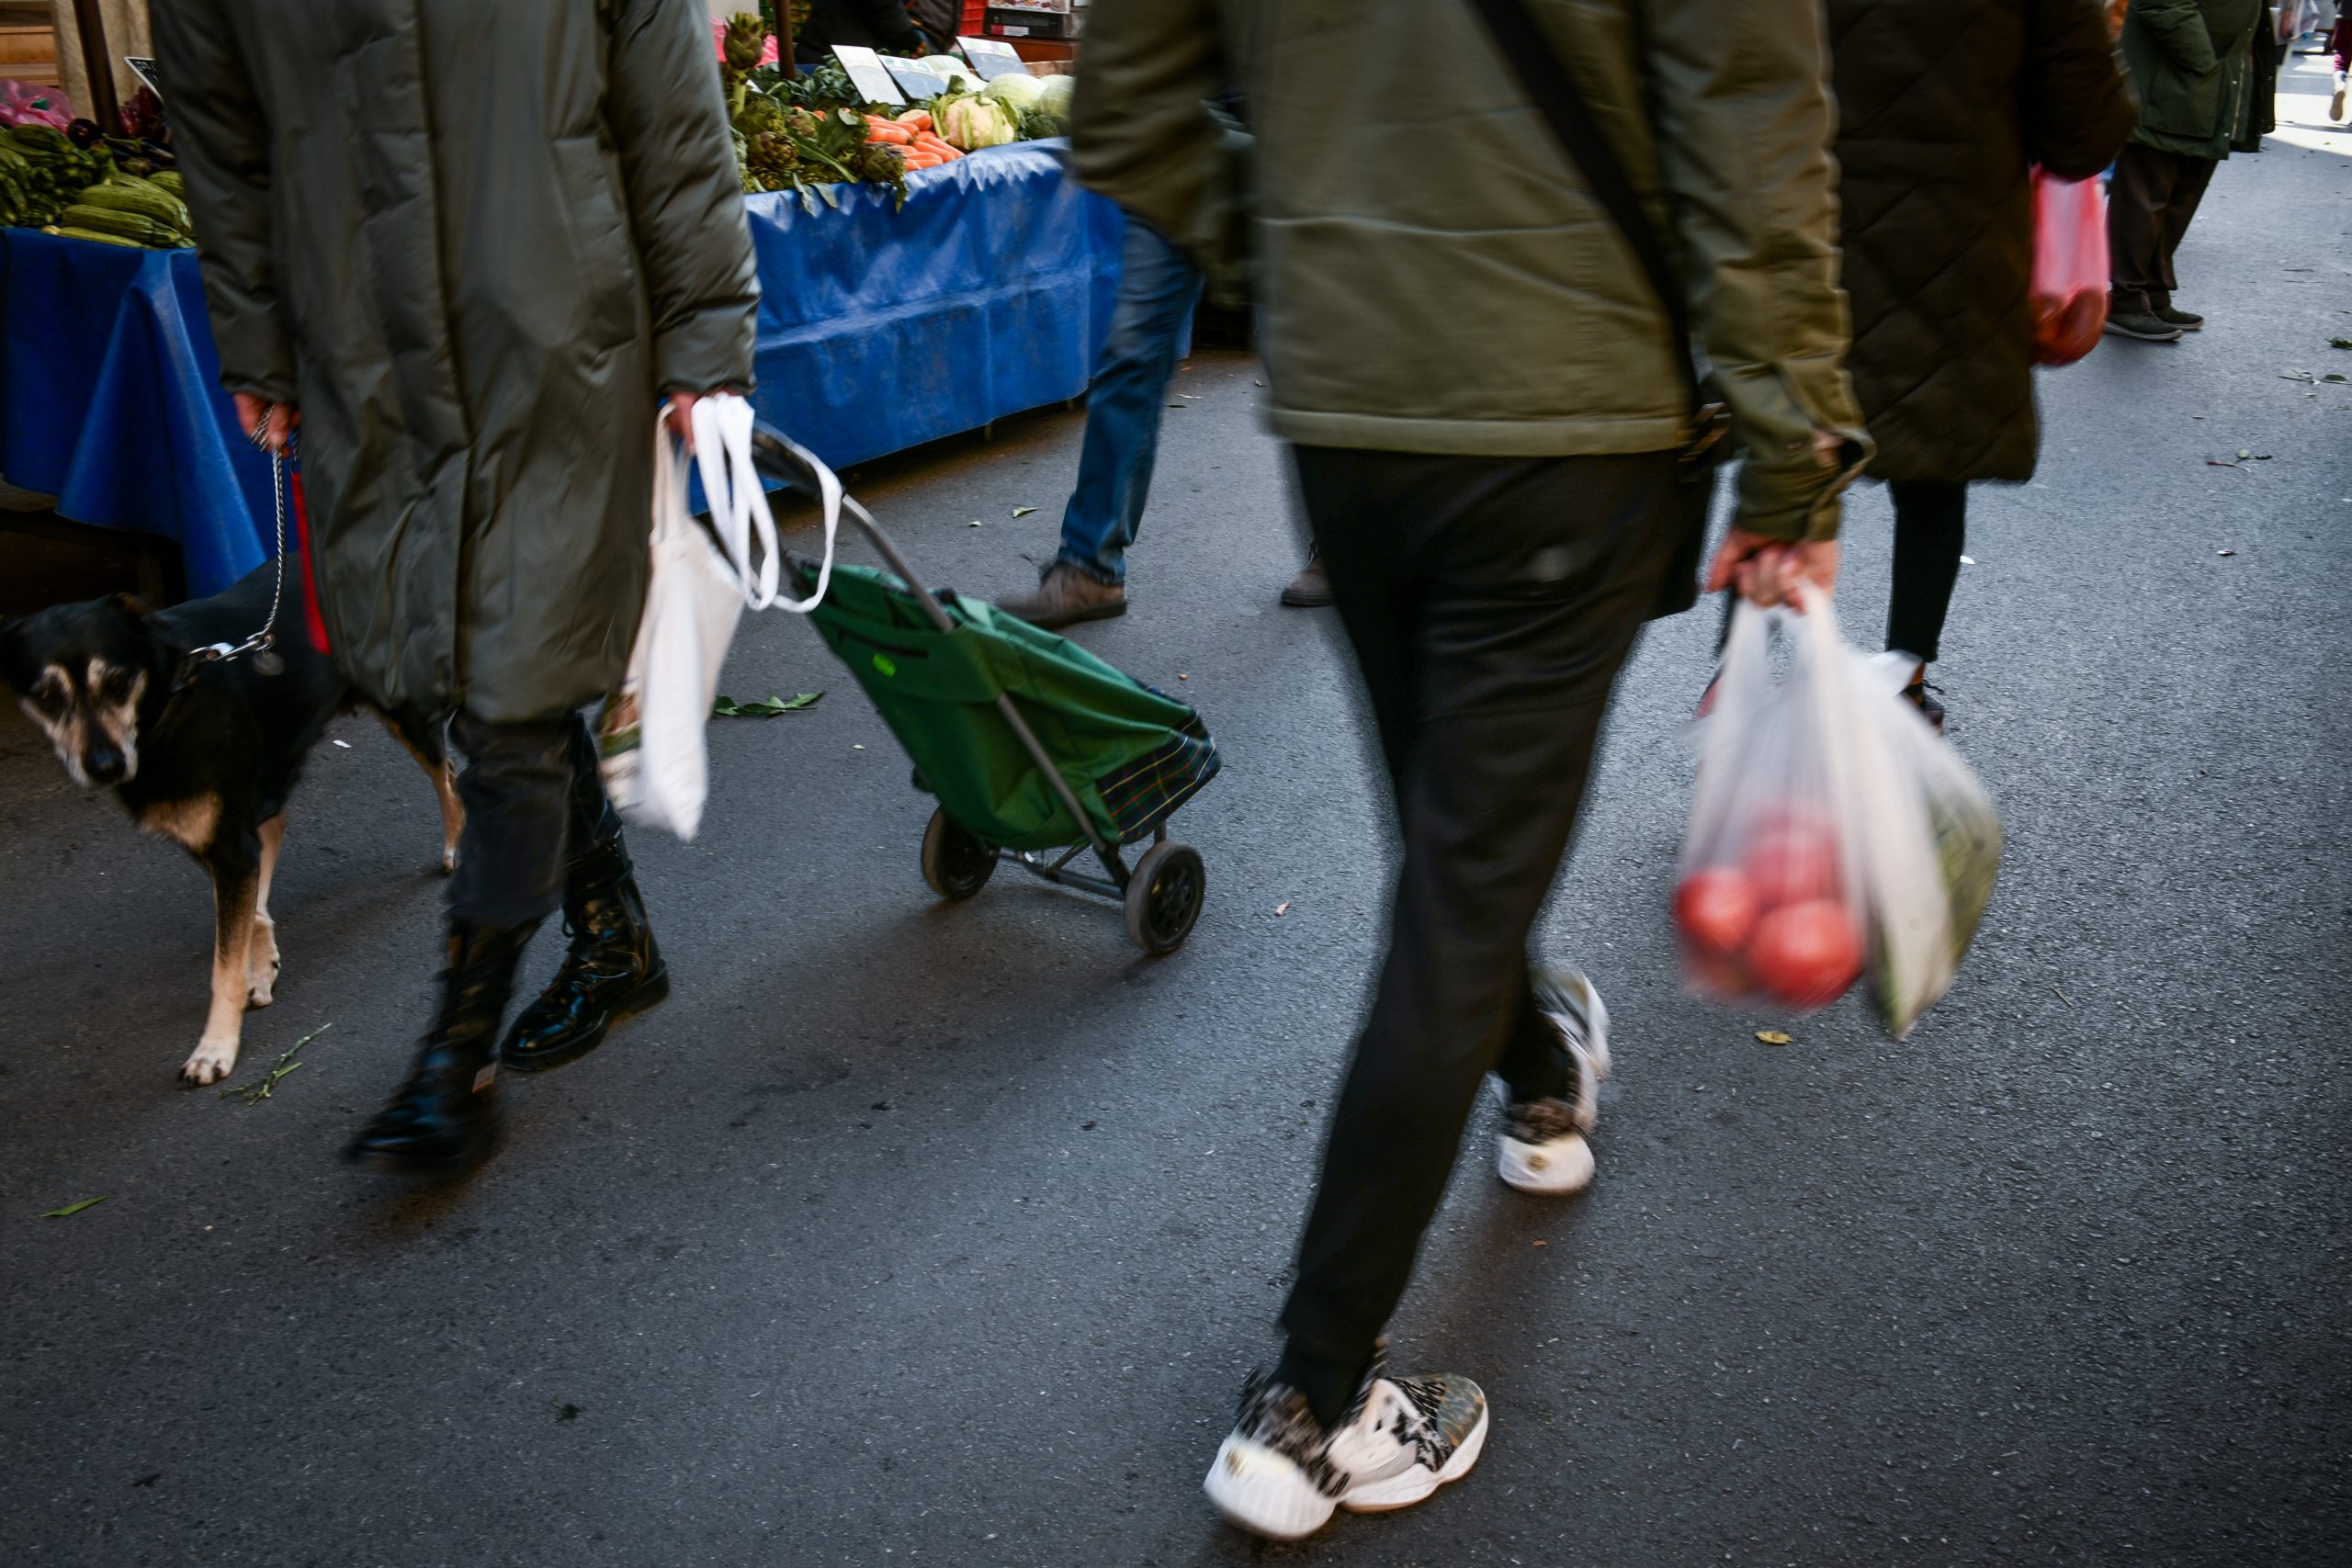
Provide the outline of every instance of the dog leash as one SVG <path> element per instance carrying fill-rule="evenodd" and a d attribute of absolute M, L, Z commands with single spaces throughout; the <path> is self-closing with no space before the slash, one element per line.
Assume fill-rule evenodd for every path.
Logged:
<path fill-rule="evenodd" d="M 276 406 L 265 404 L 249 437 L 256 449 L 270 449 L 276 516 L 276 578 L 271 608 L 263 626 L 237 645 L 218 642 L 190 650 L 180 662 L 172 689 L 174 695 L 190 684 L 204 666 L 232 661 L 251 652 L 254 670 L 265 677 L 283 673 L 284 660 L 275 649 L 274 626 L 281 607 L 285 571 L 287 504 L 287 459 L 299 442 L 299 434 L 289 431 L 286 453 L 268 448 L 269 418 Z"/>

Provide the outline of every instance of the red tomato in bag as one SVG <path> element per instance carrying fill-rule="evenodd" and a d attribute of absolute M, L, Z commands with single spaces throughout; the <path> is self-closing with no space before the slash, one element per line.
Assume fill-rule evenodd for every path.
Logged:
<path fill-rule="evenodd" d="M 1713 954 L 1736 954 L 1748 940 L 1758 915 L 1758 898 L 1747 876 L 1733 866 L 1702 867 L 1683 881 L 1675 893 L 1674 912 L 1679 929 L 1692 944 Z"/>
<path fill-rule="evenodd" d="M 1840 895 L 1835 837 L 1825 828 L 1792 818 L 1787 825 L 1770 829 L 1757 835 L 1744 860 L 1744 871 L 1760 907 L 1767 909 L 1792 904 L 1836 898 Z"/>
<path fill-rule="evenodd" d="M 1775 998 L 1792 1006 L 1808 1009 L 1826 1006 L 1841 995 L 1860 975 L 1862 964 L 1862 946 L 1855 923 L 1842 905 L 1828 899 L 1813 899 L 1773 909 L 1758 920 L 1747 954 L 1758 983 Z"/>

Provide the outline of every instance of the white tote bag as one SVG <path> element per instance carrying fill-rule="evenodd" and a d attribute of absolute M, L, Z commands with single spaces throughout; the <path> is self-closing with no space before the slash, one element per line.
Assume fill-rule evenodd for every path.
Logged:
<path fill-rule="evenodd" d="M 697 457 L 713 527 L 707 533 L 689 511 L 686 466 L 678 444 L 657 421 L 650 574 L 644 611 L 622 687 L 606 704 L 600 732 L 601 770 L 607 793 L 625 818 L 639 826 L 665 828 L 688 841 L 697 833 L 707 791 L 706 729 L 727 650 L 746 604 L 758 610 L 775 603 L 781 561 L 775 523 L 752 457 L 752 409 L 742 399 L 720 394 L 698 400 L 692 412 Z M 815 593 L 785 607 L 804 613 L 820 601 L 829 581 L 840 500 L 839 483 L 829 470 L 795 448 L 818 476 L 825 525 L 825 553 Z"/>

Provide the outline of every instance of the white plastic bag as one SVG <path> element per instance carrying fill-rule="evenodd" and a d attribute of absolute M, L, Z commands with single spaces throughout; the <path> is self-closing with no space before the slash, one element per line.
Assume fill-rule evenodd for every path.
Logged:
<path fill-rule="evenodd" d="M 1806 590 L 1804 615 L 1737 606 L 1710 716 L 1702 722 L 1700 774 L 1679 860 L 1675 913 L 1687 976 L 1702 993 L 1726 999 L 1757 998 L 1804 1011 L 1828 1005 L 1868 969 L 1883 1021 L 1899 1038 L 1949 986 L 1989 893 L 2000 847 L 1997 818 L 1975 777 L 1899 694 L 1902 673 L 1842 643 L 1828 597 Z"/>
<path fill-rule="evenodd" d="M 752 458 L 752 409 L 743 399 L 723 394 L 698 399 L 692 412 L 696 457 L 712 518 L 707 533 L 689 511 L 686 464 L 666 424 L 657 421 L 650 574 L 645 607 L 623 685 L 607 702 L 600 728 L 601 770 L 607 793 L 625 818 L 637 825 L 664 828 L 689 841 L 696 835 L 708 787 L 705 728 L 718 688 L 721 665 L 743 608 L 775 604 L 782 563 L 773 515 Z M 813 595 L 784 607 L 804 613 L 821 600 L 829 582 L 841 497 L 839 482 L 823 465 L 794 447 L 816 477 L 824 515 L 825 554 Z"/>

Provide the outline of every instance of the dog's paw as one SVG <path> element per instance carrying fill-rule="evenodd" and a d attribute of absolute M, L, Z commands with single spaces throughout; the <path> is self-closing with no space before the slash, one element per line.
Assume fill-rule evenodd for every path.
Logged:
<path fill-rule="evenodd" d="M 274 1002 L 274 985 L 278 973 L 278 966 L 274 963 L 265 971 L 249 974 L 246 1004 L 247 1010 L 259 1010 L 268 1008 Z"/>
<path fill-rule="evenodd" d="M 445 848 L 439 864 L 440 874 L 445 876 L 453 874 L 457 867 L 458 860 L 458 850 L 454 840 Z"/>
<path fill-rule="evenodd" d="M 181 1077 L 188 1084 L 200 1087 L 213 1084 L 228 1077 L 233 1068 L 238 1054 L 238 1045 L 234 1041 L 223 1043 L 202 1043 L 182 1067 Z"/>

